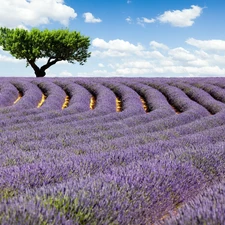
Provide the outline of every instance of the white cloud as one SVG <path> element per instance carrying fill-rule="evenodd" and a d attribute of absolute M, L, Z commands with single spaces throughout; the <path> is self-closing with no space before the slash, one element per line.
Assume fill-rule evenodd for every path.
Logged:
<path fill-rule="evenodd" d="M 210 55 L 204 51 L 202 50 L 197 50 L 193 52 L 195 53 L 194 54 L 203 59 L 206 59 L 210 58 Z"/>
<path fill-rule="evenodd" d="M 107 75 L 108 73 L 108 71 L 106 70 L 94 70 L 93 73 L 95 75 Z"/>
<path fill-rule="evenodd" d="M 109 77 L 117 75 L 113 72 L 110 72 L 106 70 L 93 70 L 93 72 L 79 72 L 78 71 L 77 76 L 82 77 L 97 77 L 95 76 L 100 77 Z"/>
<path fill-rule="evenodd" d="M 152 41 L 149 43 L 152 48 L 156 50 L 150 51 L 145 50 L 141 44 L 135 45 L 132 44 L 123 40 L 112 40 L 107 42 L 102 39 L 95 39 L 93 42 L 93 46 L 99 48 L 96 55 L 100 57 L 104 57 L 104 61 L 98 62 L 106 64 L 111 72 L 107 72 L 107 76 L 111 75 L 126 76 L 162 76 L 166 77 L 181 76 L 218 76 L 225 75 L 225 68 L 224 64 L 225 60 L 225 56 L 220 51 L 217 55 L 212 52 L 206 52 L 202 49 L 198 50 L 189 49 L 182 47 L 178 47 L 171 49 L 163 43 Z M 102 72 L 102 75 L 106 76 L 106 72 Z M 110 57 L 114 57 L 113 62 Z"/>
<path fill-rule="evenodd" d="M 124 63 L 121 65 L 118 66 L 121 68 L 128 68 L 126 67 L 131 68 L 138 68 L 143 69 L 141 68 L 145 69 L 154 67 L 153 66 L 149 61 L 144 61 L 144 60 L 142 61 L 132 61 Z"/>
<path fill-rule="evenodd" d="M 192 66 L 201 67 L 209 66 L 209 63 L 205 60 L 200 59 L 196 59 L 192 61 L 188 61 L 188 65 Z"/>
<path fill-rule="evenodd" d="M 117 74 L 124 75 L 136 75 L 136 76 L 145 74 L 149 74 L 150 72 L 150 70 L 148 69 L 132 68 L 125 68 L 123 69 L 117 69 L 116 72 Z"/>
<path fill-rule="evenodd" d="M 88 12 L 86 13 L 84 13 L 83 16 L 85 18 L 85 22 L 88 23 L 99 23 L 103 21 L 99 18 L 95 18 L 92 13 Z"/>
<path fill-rule="evenodd" d="M 155 21 L 155 19 L 147 19 L 149 18 L 142 17 L 144 23 L 154 23 Z"/>
<path fill-rule="evenodd" d="M 128 16 L 125 20 L 130 24 L 131 24 L 132 20 L 130 16 Z"/>
<path fill-rule="evenodd" d="M 97 65 L 102 68 L 104 67 L 104 64 L 100 63 Z"/>
<path fill-rule="evenodd" d="M 60 74 L 60 76 L 65 77 L 72 77 L 73 76 L 72 73 L 69 72 L 65 70 L 66 71 L 62 71 Z"/>
<path fill-rule="evenodd" d="M 132 44 L 127 41 L 126 41 L 119 39 L 111 40 L 108 42 L 107 42 L 102 39 L 96 38 L 92 41 L 92 45 L 95 47 L 117 51 L 125 51 L 127 52 L 140 51 L 144 49 L 142 45 L 141 44 L 135 45 Z"/>
<path fill-rule="evenodd" d="M 98 57 L 102 58 L 109 57 L 122 57 L 130 55 L 126 52 L 122 52 L 109 49 L 110 50 L 104 51 L 93 51 L 92 53 L 92 57 Z"/>
<path fill-rule="evenodd" d="M 77 17 L 77 14 L 74 9 L 64 4 L 64 0 L 1 0 L 0 15 L 0 26 L 12 27 L 31 26 L 38 26 L 42 24 L 47 24 L 51 21 L 56 21 L 66 26 L 68 25 L 70 19 L 73 19 Z"/>
<path fill-rule="evenodd" d="M 132 1 L 131 0 L 127 0 L 127 4 L 130 4 Z"/>
<path fill-rule="evenodd" d="M 190 9 L 177 10 L 171 11 L 166 11 L 161 15 L 157 18 L 160 22 L 164 23 L 168 23 L 176 27 L 186 27 L 191 26 L 194 24 L 194 20 L 198 17 L 199 17 L 203 9 L 204 8 L 202 8 L 198 6 L 192 5 Z"/>
<path fill-rule="evenodd" d="M 196 47 L 206 51 L 208 50 L 211 51 L 224 51 L 225 49 L 225 41 L 223 40 L 198 40 L 193 38 L 189 38 L 186 42 L 188 44 Z"/>
<path fill-rule="evenodd" d="M 154 23 L 155 21 L 155 19 L 150 19 L 143 17 L 141 18 L 143 19 L 137 18 L 137 24 L 138 24 L 144 27 L 145 23 Z"/>
<path fill-rule="evenodd" d="M 0 62 L 8 62 L 15 63 L 24 62 L 24 60 L 20 60 L 12 57 L 11 56 L 1 55 L 0 53 Z"/>
<path fill-rule="evenodd" d="M 181 47 L 177 47 L 179 48 L 176 48 L 169 50 L 168 54 L 174 59 L 178 60 L 185 61 L 195 60 L 196 58 L 195 56 L 188 51 Z"/>
<path fill-rule="evenodd" d="M 162 53 L 158 51 L 139 51 L 141 52 L 137 52 L 136 54 L 141 57 L 146 58 L 151 58 L 155 60 L 162 59 L 164 58 L 164 54 L 163 56 Z"/>
<path fill-rule="evenodd" d="M 225 55 L 220 55 L 214 54 L 209 56 L 211 57 L 207 60 L 211 63 L 209 64 L 215 64 L 219 65 L 224 66 L 225 59 Z"/>
<path fill-rule="evenodd" d="M 175 63 L 172 59 L 168 58 L 164 58 L 166 59 L 161 60 L 158 62 L 158 66 L 161 68 L 172 66 L 176 65 L 175 64 Z"/>
<path fill-rule="evenodd" d="M 149 43 L 152 48 L 155 49 L 159 48 L 160 49 L 168 50 L 169 49 L 168 46 L 165 45 L 165 44 L 154 41 L 152 41 Z"/>

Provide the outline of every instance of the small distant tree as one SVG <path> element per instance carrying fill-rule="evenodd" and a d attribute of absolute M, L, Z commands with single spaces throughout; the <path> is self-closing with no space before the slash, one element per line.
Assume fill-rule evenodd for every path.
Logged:
<path fill-rule="evenodd" d="M 30 31 L 24 29 L 14 28 L 16 29 L 11 29 L 4 27 L 0 27 L 0 46 L 2 46 L 4 51 L 9 51 L 11 55 L 18 59 L 26 59 L 27 63 L 27 66 L 31 66 L 34 70 L 36 77 L 44 77 L 46 74 L 46 70 L 51 66 L 60 61 L 67 61 L 70 63 L 74 63 L 76 61 L 83 65 L 91 54 L 88 50 L 88 48 L 90 45 L 90 41 L 89 37 L 86 37 L 75 31 L 69 31 L 68 29 L 50 30 L 46 29 L 42 31 L 36 28 L 31 29 Z M 47 58 L 47 63 L 40 67 L 36 66 L 36 60 L 42 58 Z"/>

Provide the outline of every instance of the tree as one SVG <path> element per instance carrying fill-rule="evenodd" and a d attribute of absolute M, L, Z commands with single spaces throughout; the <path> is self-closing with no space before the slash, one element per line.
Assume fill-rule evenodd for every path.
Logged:
<path fill-rule="evenodd" d="M 46 75 L 45 71 L 51 66 L 60 61 L 66 60 L 70 63 L 74 63 L 76 61 L 83 65 L 91 54 L 88 50 L 88 48 L 90 45 L 90 41 L 89 37 L 86 37 L 75 31 L 69 31 L 68 29 L 50 30 L 46 29 L 42 31 L 36 28 L 31 29 L 30 31 L 24 29 L 14 28 L 16 29 L 11 29 L 4 27 L 0 27 L 0 46 L 2 46 L 4 51 L 9 51 L 11 55 L 18 59 L 26 59 L 27 63 L 27 66 L 31 66 L 34 70 L 36 77 L 43 77 Z M 41 67 L 37 67 L 36 60 L 41 58 L 47 58 L 47 63 Z"/>

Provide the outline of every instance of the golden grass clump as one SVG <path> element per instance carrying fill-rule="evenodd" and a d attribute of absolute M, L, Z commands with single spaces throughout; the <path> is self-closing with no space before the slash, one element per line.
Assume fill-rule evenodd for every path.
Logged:
<path fill-rule="evenodd" d="M 42 93 L 42 97 L 39 103 L 38 104 L 37 108 L 41 107 L 46 99 L 48 97 L 46 96 L 43 94 Z"/>
<path fill-rule="evenodd" d="M 90 100 L 90 109 L 93 110 L 95 108 L 96 100 L 95 96 L 92 96 Z"/>
<path fill-rule="evenodd" d="M 70 98 L 68 97 L 70 96 L 66 95 L 65 100 L 62 106 L 62 109 L 64 109 L 68 107 Z"/>
<path fill-rule="evenodd" d="M 19 92 L 18 97 L 14 102 L 13 104 L 16 104 L 22 97 L 23 96 L 21 92 Z"/>
<path fill-rule="evenodd" d="M 121 112 L 122 110 L 122 102 L 117 96 L 116 98 L 116 112 Z"/>
<path fill-rule="evenodd" d="M 140 99 L 142 103 L 143 107 L 146 113 L 147 111 L 148 113 L 148 109 L 147 104 L 143 97 L 140 97 Z"/>

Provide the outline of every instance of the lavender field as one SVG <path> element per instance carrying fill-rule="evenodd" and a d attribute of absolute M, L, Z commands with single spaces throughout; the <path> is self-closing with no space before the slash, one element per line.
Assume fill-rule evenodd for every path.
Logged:
<path fill-rule="evenodd" d="M 208 224 L 219 225 L 225 224 L 225 78 L 0 78 L 0 224 L 37 225 L 93 225 L 181 225 Z"/>

